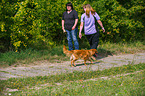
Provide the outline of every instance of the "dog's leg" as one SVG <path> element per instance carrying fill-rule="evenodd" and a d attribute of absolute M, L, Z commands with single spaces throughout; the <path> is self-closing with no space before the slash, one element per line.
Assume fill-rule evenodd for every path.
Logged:
<path fill-rule="evenodd" d="M 77 59 L 73 60 L 74 67 L 75 65 L 76 67 L 75 61 L 79 59 Z"/>
<path fill-rule="evenodd" d="M 74 67 L 73 64 L 74 55 L 72 54 L 70 58 L 71 62 L 71 67 Z"/>
<path fill-rule="evenodd" d="M 75 64 L 73 65 L 76 66 L 75 61 L 79 59 L 78 58 L 77 59 L 73 53 L 71 56 L 71 60 L 72 60 L 71 64 Z"/>
<path fill-rule="evenodd" d="M 90 57 L 94 60 L 95 60 L 97 59 L 93 56 Z"/>
<path fill-rule="evenodd" d="M 85 67 L 86 65 L 87 67 L 86 62 L 88 58 L 87 54 L 86 56 L 84 56 L 83 60 L 84 58 L 84 61 Z"/>
<path fill-rule="evenodd" d="M 94 61 L 90 60 L 91 64 L 93 64 L 93 62 Z"/>
<path fill-rule="evenodd" d="M 93 60 L 92 62 L 91 58 L 88 58 L 88 59 L 93 65 Z"/>
<path fill-rule="evenodd" d="M 72 65 L 73 64 L 73 60 L 71 60 L 71 66 L 71 67 L 75 67 Z"/>
<path fill-rule="evenodd" d="M 76 66 L 75 62 L 77 59 L 73 60 L 71 60 L 71 66 L 73 67 Z M 73 65 L 74 63 L 74 66 Z"/>
<path fill-rule="evenodd" d="M 86 65 L 87 67 L 86 63 L 86 60 L 84 60 L 85 67 Z"/>

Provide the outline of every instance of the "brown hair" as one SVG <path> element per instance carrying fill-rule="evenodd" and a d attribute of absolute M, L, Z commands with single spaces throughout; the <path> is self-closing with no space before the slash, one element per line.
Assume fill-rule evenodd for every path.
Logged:
<path fill-rule="evenodd" d="M 69 1 L 66 5 L 66 11 L 68 11 L 67 8 L 67 6 L 71 6 L 72 11 L 74 9 L 72 3 L 70 2 Z"/>
<path fill-rule="evenodd" d="M 90 16 L 90 12 L 91 10 L 91 14 L 94 15 L 96 11 L 92 8 L 90 4 L 86 4 L 82 7 L 85 8 L 86 8 L 86 14 L 89 18 Z"/>

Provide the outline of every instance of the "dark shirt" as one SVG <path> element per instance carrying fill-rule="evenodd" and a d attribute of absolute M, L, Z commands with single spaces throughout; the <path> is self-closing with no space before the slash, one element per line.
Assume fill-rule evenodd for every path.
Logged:
<path fill-rule="evenodd" d="M 64 28 L 67 30 L 72 30 L 72 28 L 75 22 L 75 19 L 78 19 L 78 15 L 76 11 L 74 10 L 72 10 L 68 15 L 67 11 L 64 12 L 62 18 L 63 21 L 64 19 Z"/>

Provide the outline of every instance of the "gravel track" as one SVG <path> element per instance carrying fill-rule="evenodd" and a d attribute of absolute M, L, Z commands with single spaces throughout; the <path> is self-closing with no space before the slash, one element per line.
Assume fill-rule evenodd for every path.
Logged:
<path fill-rule="evenodd" d="M 90 64 L 89 60 L 86 67 L 83 63 L 83 60 L 78 60 L 76 63 L 77 66 L 75 67 L 71 67 L 70 65 L 70 61 L 63 61 L 60 63 L 51 63 L 48 61 L 47 60 L 43 61 L 39 61 L 35 62 L 32 64 L 25 64 L 25 66 L 21 65 L 23 66 L 13 67 L 15 66 L 5 67 L 7 68 L 0 67 L 0 80 L 6 80 L 10 78 L 22 78 L 26 77 L 41 76 L 55 75 L 56 74 L 67 73 L 75 71 L 87 71 L 91 70 L 95 71 L 97 70 L 101 70 L 113 67 L 117 67 L 129 64 L 134 64 L 145 63 L 145 53 L 137 53 L 135 54 L 130 54 L 116 55 L 105 57 L 98 57 L 98 60 L 94 61 L 95 62 L 93 64 Z"/>

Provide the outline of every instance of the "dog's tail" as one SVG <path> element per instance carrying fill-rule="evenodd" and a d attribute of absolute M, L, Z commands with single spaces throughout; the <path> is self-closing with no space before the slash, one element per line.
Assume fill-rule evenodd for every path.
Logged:
<path fill-rule="evenodd" d="M 67 55 L 67 56 L 71 56 L 73 54 L 73 50 L 69 51 L 66 47 L 67 46 L 63 45 L 63 53 Z"/>

